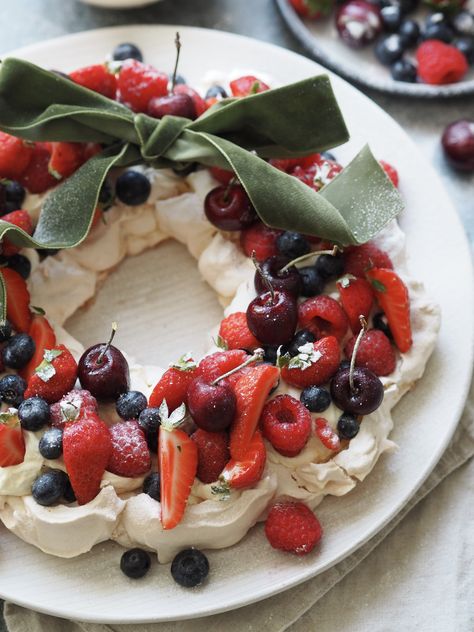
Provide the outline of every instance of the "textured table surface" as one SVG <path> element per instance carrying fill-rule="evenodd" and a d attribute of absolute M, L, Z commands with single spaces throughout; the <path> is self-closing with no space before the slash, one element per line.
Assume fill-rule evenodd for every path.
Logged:
<path fill-rule="evenodd" d="M 266 41 L 300 52 L 303 50 L 287 30 L 272 0 L 166 0 L 142 9 L 128 10 L 111 10 L 95 8 L 74 0 L 17 0 L 10 2 L 3 0 L 0 4 L 0 54 L 16 48 L 69 33 L 108 26 L 143 23 L 150 24 L 182 24 L 231 31 Z M 451 170 L 444 162 L 439 142 L 441 132 L 445 125 L 460 118 L 472 118 L 474 111 L 474 97 L 468 97 L 438 101 L 429 101 L 390 96 L 364 89 L 366 93 L 398 122 L 417 143 L 424 154 L 435 166 L 442 178 L 456 206 L 472 244 L 474 244 L 474 175 L 462 175 Z M 0 619 L 0 632 L 6 629 Z"/>

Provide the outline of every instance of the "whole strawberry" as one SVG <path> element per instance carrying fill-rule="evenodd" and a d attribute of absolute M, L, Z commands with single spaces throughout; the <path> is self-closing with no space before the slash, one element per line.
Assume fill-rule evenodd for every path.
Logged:
<path fill-rule="evenodd" d="M 191 435 L 191 439 L 197 444 L 198 450 L 198 459 L 197 478 L 202 482 L 207 484 L 216 481 L 230 459 L 230 454 L 228 445 L 229 439 L 227 432 L 223 431 L 219 432 L 209 432 L 199 428 Z"/>
<path fill-rule="evenodd" d="M 151 459 L 144 433 L 135 420 L 131 420 L 115 424 L 110 427 L 110 433 L 112 445 L 112 451 L 108 462 L 107 469 L 111 472 L 119 476 L 134 478 L 144 474 L 151 468 Z"/>
<path fill-rule="evenodd" d="M 86 504 L 94 499 L 100 491 L 100 482 L 109 462 L 112 450 L 112 442 L 108 427 L 98 416 L 91 416 L 65 424 L 63 435 L 63 458 L 70 481 L 77 500 L 80 505 Z"/>
<path fill-rule="evenodd" d="M 15 180 L 23 174 L 32 158 L 33 148 L 32 144 L 0 131 L 0 178 L 14 179 Z"/>
<path fill-rule="evenodd" d="M 322 538 L 322 529 L 318 520 L 312 511 L 304 504 L 300 502 L 278 502 L 271 508 L 265 524 L 265 534 L 269 542 L 273 548 L 279 549 L 299 555 L 305 555 L 312 551 Z"/>
<path fill-rule="evenodd" d="M 189 385 L 196 375 L 196 365 L 190 355 L 186 354 L 179 359 L 178 362 L 166 370 L 154 388 L 149 398 L 149 407 L 158 408 L 165 399 L 169 410 L 172 411 L 179 407 L 182 403 L 187 403 L 187 390 Z"/>
<path fill-rule="evenodd" d="M 30 215 L 26 210 L 16 210 L 2 216 L 1 220 L 8 222 L 21 229 L 29 235 L 31 235 L 33 231 L 33 227 Z M 20 251 L 20 247 L 12 243 L 7 237 L 3 239 L 1 246 L 1 254 L 7 258 L 16 254 Z"/>
<path fill-rule="evenodd" d="M 228 349 L 238 349 L 253 350 L 260 346 L 258 341 L 248 328 L 247 319 L 245 312 L 234 312 L 222 320 L 219 330 L 219 336 L 226 344 Z"/>
<path fill-rule="evenodd" d="M 282 365 L 281 376 L 287 383 L 300 388 L 304 388 L 314 385 L 318 386 L 327 383 L 338 369 L 340 360 L 340 352 L 338 340 L 333 336 L 327 336 L 313 343 L 307 343 L 299 348 L 299 353 L 292 358 L 282 357 L 279 363 Z"/>
<path fill-rule="evenodd" d="M 58 345 L 55 349 L 44 350 L 43 360 L 29 380 L 27 388 L 25 392 L 25 399 L 34 396 L 40 396 L 51 404 L 57 401 L 65 394 L 72 389 L 77 378 L 77 364 L 74 358 L 68 349 L 63 345 Z"/>
<path fill-rule="evenodd" d="M 0 413 L 0 467 L 6 467 L 19 464 L 23 462 L 25 454 L 25 445 L 21 426 L 17 414 L 13 412 L 8 411 Z"/>

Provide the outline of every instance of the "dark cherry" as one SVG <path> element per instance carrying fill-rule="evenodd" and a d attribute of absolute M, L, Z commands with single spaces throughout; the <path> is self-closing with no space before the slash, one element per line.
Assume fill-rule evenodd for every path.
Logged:
<path fill-rule="evenodd" d="M 205 198 L 204 207 L 206 216 L 211 223 L 221 230 L 232 231 L 239 231 L 253 224 L 257 219 L 256 213 L 245 191 L 241 185 L 237 184 L 227 186 L 220 186 L 210 191 Z"/>
<path fill-rule="evenodd" d="M 465 119 L 454 122 L 447 126 L 444 131 L 442 137 L 442 144 L 445 155 L 449 162 L 457 169 L 469 172 L 474 171 L 474 119 L 468 120 Z"/>
<path fill-rule="evenodd" d="M 332 379 L 330 387 L 331 394 L 334 404 L 342 410 L 355 415 L 366 415 L 376 410 L 382 402 L 384 394 L 383 384 L 376 375 L 366 368 L 356 367 L 353 374 L 354 390 L 351 390 L 350 381 L 350 368 L 339 369 Z"/>
<path fill-rule="evenodd" d="M 274 289 L 292 294 L 296 299 L 299 295 L 302 288 L 302 281 L 297 268 L 294 265 L 284 272 L 281 272 L 282 268 L 289 262 L 288 258 L 280 255 L 275 255 L 265 260 L 260 267 L 264 275 L 269 281 Z M 261 294 L 269 289 L 263 280 L 260 273 L 256 271 L 254 283 L 257 292 Z"/>
<path fill-rule="evenodd" d="M 90 347 L 84 352 L 79 361 L 78 366 L 78 376 L 83 389 L 89 390 L 92 395 L 97 398 L 107 400 L 115 400 L 123 393 L 129 390 L 130 379 L 128 362 L 120 351 L 115 346 L 102 343 Z"/>
<path fill-rule="evenodd" d="M 340 36 L 345 43 L 352 47 L 359 48 L 369 44 L 373 42 L 382 30 L 382 21 L 379 8 L 364 0 L 351 0 L 340 7 L 336 15 L 336 27 Z"/>
<path fill-rule="evenodd" d="M 165 96 L 152 98 L 148 105 L 148 114 L 153 117 L 160 119 L 167 115 L 177 116 L 187 118 L 193 120 L 197 117 L 196 109 L 192 98 L 186 94 L 181 93 L 179 94 L 172 94 Z"/>
<path fill-rule="evenodd" d="M 234 392 L 230 386 L 224 382 L 219 382 L 215 384 L 210 383 L 202 377 L 197 377 L 190 384 L 188 388 L 187 395 L 188 405 L 189 411 L 196 425 L 204 430 L 211 432 L 218 432 L 227 428 L 234 421 L 236 410 L 236 398 Z"/>
<path fill-rule="evenodd" d="M 282 345 L 290 342 L 294 335 L 298 319 L 298 313 L 295 299 L 292 295 L 282 291 L 275 290 L 273 294 L 268 291 L 256 297 L 249 305 L 247 309 L 247 323 L 251 331 L 263 344 L 272 345 Z"/>

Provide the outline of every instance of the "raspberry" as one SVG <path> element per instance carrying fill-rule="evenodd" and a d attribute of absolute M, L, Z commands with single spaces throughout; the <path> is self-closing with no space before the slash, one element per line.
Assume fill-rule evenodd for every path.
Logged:
<path fill-rule="evenodd" d="M 226 343 L 228 348 L 232 350 L 237 349 L 253 350 L 259 347 L 259 342 L 251 332 L 248 327 L 247 322 L 247 318 L 245 312 L 235 312 L 226 317 L 220 324 L 219 335 Z"/>
<path fill-rule="evenodd" d="M 375 329 L 367 331 L 363 336 L 356 357 L 356 366 L 365 367 L 374 373 L 378 376 L 385 376 L 390 374 L 394 371 L 396 364 L 396 358 L 394 350 L 387 337 L 382 331 Z M 347 358 L 351 359 L 356 337 L 354 336 L 345 345 L 344 352 Z"/>
<path fill-rule="evenodd" d="M 202 482 L 206 484 L 217 481 L 221 473 L 230 459 L 230 454 L 228 444 L 229 440 L 226 432 L 209 432 L 199 428 L 191 435 L 191 439 L 198 445 L 198 461 L 197 478 Z"/>
<path fill-rule="evenodd" d="M 97 401 L 88 390 L 74 389 L 67 393 L 57 402 L 50 406 L 51 421 L 51 425 L 55 427 L 61 427 L 65 423 L 72 420 L 81 419 L 92 416 L 98 415 L 98 408 Z"/>
<path fill-rule="evenodd" d="M 339 451 L 341 446 L 340 443 L 340 439 L 338 435 L 327 422 L 327 420 L 323 418 L 316 418 L 316 434 L 320 440 L 323 445 L 330 450 L 335 451 Z"/>
<path fill-rule="evenodd" d="M 20 177 L 27 168 L 33 153 L 33 148 L 31 144 L 27 144 L 24 140 L 15 137 L 0 131 L 0 178 L 16 179 Z"/>
<path fill-rule="evenodd" d="M 399 182 L 399 178 L 397 170 L 390 164 L 383 160 L 379 160 L 379 164 L 383 169 L 392 182 L 395 187 L 398 187 Z"/>
<path fill-rule="evenodd" d="M 156 70 L 153 66 L 145 64 L 133 59 L 129 59 L 123 63 L 119 74 L 117 83 L 119 100 L 136 112 L 146 112 L 149 101 L 154 97 L 166 96 L 168 93 L 168 78 L 167 74 Z"/>
<path fill-rule="evenodd" d="M 335 336 L 339 341 L 343 338 L 347 331 L 349 322 L 346 314 L 338 302 L 334 299 L 326 295 L 320 295 L 309 298 L 298 306 L 299 323 L 301 328 L 308 329 L 315 335 L 317 339 L 326 336 Z"/>
<path fill-rule="evenodd" d="M 271 228 L 260 222 L 258 222 L 250 227 L 242 231 L 240 235 L 240 242 L 243 250 L 247 257 L 251 257 L 253 252 L 258 262 L 262 262 L 266 259 L 278 254 L 276 243 L 278 236 L 282 234 L 281 230 Z"/>
<path fill-rule="evenodd" d="M 365 278 L 367 270 L 373 267 L 393 269 L 393 265 L 389 256 L 370 241 L 359 246 L 351 246 L 346 248 L 343 253 L 345 272 L 361 278 Z"/>
<path fill-rule="evenodd" d="M 263 409 L 261 419 L 262 429 L 264 436 L 280 454 L 289 457 L 295 456 L 300 453 L 306 444 L 311 432 L 311 416 L 307 408 L 292 396 L 288 395 L 279 395 L 267 403 Z"/>
<path fill-rule="evenodd" d="M 292 169 L 300 164 L 300 158 L 295 158 L 281 159 L 273 158 L 269 160 L 270 164 L 277 169 L 284 172 L 289 173 Z"/>
<path fill-rule="evenodd" d="M 312 511 L 304 504 L 300 502 L 277 502 L 271 509 L 265 523 L 265 533 L 268 540 L 272 547 L 300 555 L 304 555 L 312 551 L 322 538 L 322 529 L 318 520 Z"/>
<path fill-rule="evenodd" d="M 459 81 L 466 73 L 468 69 L 468 64 L 466 58 L 456 47 L 449 45 L 437 40 L 427 40 L 420 45 L 416 52 L 416 56 L 418 64 L 418 75 L 421 80 L 429 84 L 439 85 L 453 83 Z"/>
<path fill-rule="evenodd" d="M 331 160 L 327 160 L 316 154 L 317 158 L 313 158 L 308 157 L 303 165 L 296 166 L 290 173 L 305 184 L 318 191 L 332 180 L 336 175 L 342 171 L 343 167 L 336 162 Z"/>
<path fill-rule="evenodd" d="M 146 473 L 151 468 L 151 459 L 144 433 L 135 420 L 130 420 L 112 425 L 109 429 L 111 437 L 112 447 L 112 451 L 108 462 L 107 469 L 111 472 L 119 476 L 130 477 L 137 477 Z"/>
<path fill-rule="evenodd" d="M 364 316 L 367 319 L 371 311 L 374 299 L 372 288 L 369 282 L 365 279 L 360 278 L 352 279 L 346 277 L 337 283 L 342 305 L 349 319 L 351 330 L 355 335 L 361 330 L 360 316 Z"/>
<path fill-rule="evenodd" d="M 26 210 L 16 210 L 2 216 L 1 219 L 11 223 L 25 231 L 27 233 L 31 235 L 33 231 L 33 227 L 30 215 Z M 18 253 L 21 249 L 21 248 L 12 243 L 8 238 L 4 238 L 1 248 L 2 255 L 6 257 L 10 257 Z"/>
<path fill-rule="evenodd" d="M 236 349 L 227 351 L 219 352 L 214 353 L 203 358 L 199 364 L 196 372 L 196 376 L 202 376 L 206 381 L 211 382 L 224 374 L 240 365 L 249 357 L 245 351 Z M 242 371 L 238 371 L 224 381 L 233 386 L 242 375 Z"/>
<path fill-rule="evenodd" d="M 85 67 L 72 72 L 69 75 L 70 79 L 76 83 L 95 92 L 99 93 L 111 99 L 115 99 L 116 94 L 117 82 L 115 75 L 109 72 L 107 68 L 104 64 L 98 64 Z"/>
<path fill-rule="evenodd" d="M 296 368 L 283 367 L 281 371 L 282 378 L 288 383 L 301 388 L 305 388 L 313 385 L 318 386 L 326 383 L 332 377 L 339 367 L 340 355 L 339 345 L 337 339 L 333 336 L 327 336 L 313 343 L 313 347 L 318 359 L 305 368 Z"/>

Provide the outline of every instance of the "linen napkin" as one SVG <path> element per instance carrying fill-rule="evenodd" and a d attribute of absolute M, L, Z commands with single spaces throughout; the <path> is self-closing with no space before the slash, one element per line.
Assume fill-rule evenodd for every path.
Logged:
<path fill-rule="evenodd" d="M 434 471 L 415 495 L 389 524 L 360 549 L 329 570 L 294 588 L 261 602 L 226 613 L 187 621 L 131 625 L 105 625 L 70 621 L 37 613 L 6 602 L 4 614 L 9 632 L 208 632 L 235 631 L 282 632 L 286 630 L 297 632 L 316 628 L 322 622 L 318 614 L 318 608 L 321 598 L 362 562 L 394 529 L 410 511 L 451 473 L 469 460 L 474 454 L 474 384 L 473 380 L 464 412 L 452 441 Z M 377 630 L 407 629 L 399 626 L 401 619 L 389 621 L 381 620 Z M 436 630 L 469 630 L 469 622 L 462 628 L 451 620 L 452 627 L 437 627 Z M 474 610 L 464 612 L 464 621 L 472 620 Z M 371 577 L 372 585 L 378 579 Z M 359 629 L 376 629 L 363 626 Z M 445 588 L 441 586 L 437 589 L 442 592 Z"/>

